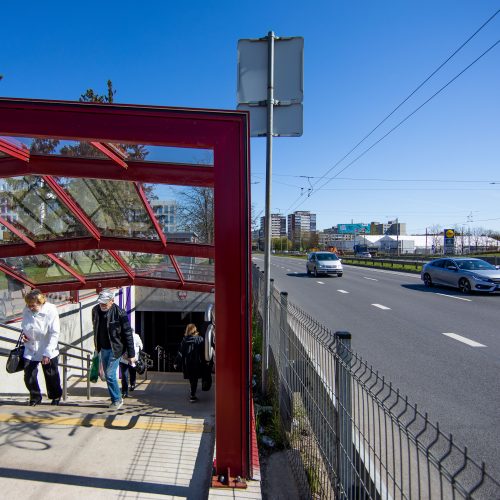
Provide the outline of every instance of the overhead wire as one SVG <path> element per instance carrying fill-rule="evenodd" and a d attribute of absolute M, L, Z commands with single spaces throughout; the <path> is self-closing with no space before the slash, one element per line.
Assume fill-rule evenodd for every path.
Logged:
<path fill-rule="evenodd" d="M 444 90 L 471 67 L 500 43 L 500 38 L 479 56 L 444 85 L 413 111 L 393 127 L 385 134 L 339 171 L 334 176 L 310 193 L 308 197 L 312 196 L 318 191 L 324 188 L 326 185 L 351 166 L 392 133 L 427 104 Z M 296 200 L 287 210 L 291 210 L 295 206 Z M 300 195 L 298 199 L 300 199 Z"/>
<path fill-rule="evenodd" d="M 498 9 L 466 40 L 442 63 L 426 78 L 400 103 L 367 134 L 346 154 L 329 169 L 313 184 L 313 188 L 325 177 L 352 153 L 407 101 L 445 65 L 461 50 L 490 22 L 500 13 L 500 9 Z M 339 174 L 360 158 L 414 114 L 451 83 L 495 46 L 499 41 L 492 46 L 450 81 L 429 99 L 420 106 L 369 148 L 366 150 L 352 162 L 338 173 Z M 304 195 L 303 191 L 292 203 L 287 210 L 291 210 Z M 317 190 L 308 191 L 308 199 Z M 327 184 L 323 184 L 320 188 Z"/>

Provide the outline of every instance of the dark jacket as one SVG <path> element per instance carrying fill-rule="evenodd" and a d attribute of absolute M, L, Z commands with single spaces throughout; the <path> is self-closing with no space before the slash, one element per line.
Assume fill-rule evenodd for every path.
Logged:
<path fill-rule="evenodd" d="M 197 378 L 201 378 L 202 374 L 202 369 L 204 361 L 204 338 L 198 335 L 193 335 L 191 336 L 185 336 L 180 345 L 175 361 L 175 365 L 181 368 L 185 379 L 197 377 Z"/>
<path fill-rule="evenodd" d="M 107 314 L 107 328 L 112 350 L 115 358 L 119 358 L 126 352 L 129 358 L 135 357 L 135 353 L 132 330 L 126 312 L 115 304 L 113 304 Z M 100 318 L 99 313 L 100 305 L 95 305 L 92 310 L 92 317 L 94 337 L 94 343 L 96 351 L 100 353 L 101 347 L 98 343 L 99 320 Z"/>

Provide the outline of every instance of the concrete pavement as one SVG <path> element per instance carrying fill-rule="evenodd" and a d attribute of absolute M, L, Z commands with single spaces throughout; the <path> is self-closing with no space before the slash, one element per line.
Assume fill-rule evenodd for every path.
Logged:
<path fill-rule="evenodd" d="M 139 377 L 137 388 L 119 411 L 112 411 L 107 408 L 109 401 L 105 383 L 93 384 L 91 401 L 86 400 L 84 384 L 78 383 L 70 387 L 68 401 L 55 408 L 45 399 L 42 405 L 35 407 L 26 406 L 27 396 L 0 396 L 0 491 L 2 497 L 23 500 L 44 498 L 49 499 L 74 499 L 89 495 L 92 500 L 124 498 L 151 499 L 261 498 L 259 481 L 250 481 L 248 490 L 210 489 L 215 433 L 214 387 L 208 393 L 199 391 L 199 401 L 193 404 L 188 401 L 188 384 L 179 373 L 153 373 L 145 380 Z"/>

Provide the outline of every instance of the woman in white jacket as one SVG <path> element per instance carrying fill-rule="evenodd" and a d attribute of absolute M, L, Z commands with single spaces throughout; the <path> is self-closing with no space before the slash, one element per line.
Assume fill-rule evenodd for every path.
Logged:
<path fill-rule="evenodd" d="M 35 406 L 41 403 L 42 397 L 37 378 L 38 366 L 41 361 L 47 390 L 47 394 L 53 405 L 58 405 L 62 394 L 58 365 L 58 342 L 60 330 L 59 316 L 56 306 L 47 302 L 44 294 L 40 290 L 34 289 L 25 296 L 26 306 L 23 311 L 23 317 L 21 325 L 23 335 L 22 339 L 25 344 L 24 356 L 25 360 L 24 377 L 25 384 L 30 393 L 29 406 Z"/>
<path fill-rule="evenodd" d="M 136 380 L 136 374 L 135 363 L 131 365 L 127 354 L 124 354 L 120 360 L 120 366 L 122 375 L 121 379 L 122 391 L 122 397 L 124 398 L 128 397 L 128 378 L 129 378 L 128 374 L 130 373 L 130 390 L 133 391 L 135 390 Z M 143 348 L 143 344 L 141 338 L 138 334 L 133 331 L 133 338 L 135 354 L 135 358 L 138 359 L 140 352 Z"/>

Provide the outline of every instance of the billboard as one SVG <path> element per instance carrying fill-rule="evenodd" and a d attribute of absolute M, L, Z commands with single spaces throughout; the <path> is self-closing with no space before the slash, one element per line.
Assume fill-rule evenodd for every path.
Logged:
<path fill-rule="evenodd" d="M 445 229 L 444 232 L 444 254 L 447 255 L 453 255 L 455 252 L 455 231 L 452 229 Z"/>

